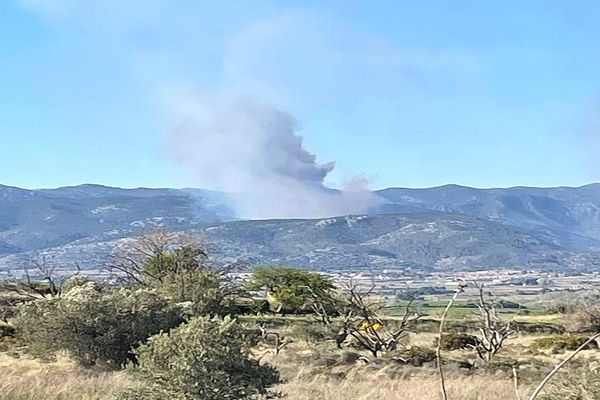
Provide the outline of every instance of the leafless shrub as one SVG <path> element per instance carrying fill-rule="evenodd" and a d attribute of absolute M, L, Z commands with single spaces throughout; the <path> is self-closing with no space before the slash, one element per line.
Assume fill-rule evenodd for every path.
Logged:
<path fill-rule="evenodd" d="M 382 314 L 390 307 L 384 302 L 375 300 L 372 295 L 374 286 L 365 291 L 361 289 L 351 281 L 346 286 L 344 290 L 346 301 L 340 328 L 336 341 L 339 348 L 350 335 L 360 347 L 370 352 L 373 357 L 378 357 L 381 352 L 387 352 L 396 350 L 401 338 L 410 330 L 421 315 L 414 310 L 410 301 L 406 304 L 403 314 L 397 324 L 384 320 Z"/>
<path fill-rule="evenodd" d="M 2 282 L 2 290 L 8 293 L 12 293 L 25 299 L 32 300 L 44 298 L 59 297 L 62 291 L 62 285 L 65 281 L 59 281 L 54 274 L 56 266 L 49 266 L 44 258 L 40 261 L 32 260 L 33 268 L 24 269 L 25 278 Z M 30 270 L 35 270 L 40 278 L 36 279 L 32 278 Z M 80 269 L 77 264 L 77 272 L 73 275 L 79 275 Z"/>
<path fill-rule="evenodd" d="M 76 263 L 77 271 L 67 279 L 58 279 L 54 272 L 56 267 L 48 265 L 44 257 L 40 261 L 36 260 L 32 261 L 32 268 L 25 269 L 23 279 L 13 279 L 0 282 L 0 290 L 4 295 L 0 297 L 0 319 L 6 323 L 16 315 L 17 307 L 21 304 L 28 301 L 43 299 L 48 299 L 60 297 L 64 291 L 69 289 L 72 283 L 79 278 L 84 279 L 80 274 L 80 268 Z M 36 271 L 33 275 L 31 271 Z"/>
<path fill-rule="evenodd" d="M 486 362 L 490 362 L 493 358 L 502 348 L 506 340 L 515 333 L 511 326 L 511 320 L 505 321 L 498 316 L 496 305 L 493 300 L 486 300 L 484 292 L 484 284 L 478 285 L 478 301 L 477 305 L 478 311 L 477 317 L 479 326 L 479 334 L 476 345 L 471 345 L 476 351 L 479 358 Z"/>

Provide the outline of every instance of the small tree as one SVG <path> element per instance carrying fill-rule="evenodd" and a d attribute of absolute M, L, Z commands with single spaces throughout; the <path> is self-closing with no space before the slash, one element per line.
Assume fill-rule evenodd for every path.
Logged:
<path fill-rule="evenodd" d="M 123 394 L 122 400 L 161 400 L 168 399 L 197 400 L 248 399 L 268 394 L 268 388 L 279 382 L 279 375 L 273 367 L 262 365 L 251 357 L 249 332 L 234 320 L 228 317 L 222 318 L 194 317 L 187 323 L 167 333 L 158 334 L 136 350 L 138 365 L 132 368 L 140 384 Z"/>
<path fill-rule="evenodd" d="M 314 307 L 317 303 L 321 305 L 325 304 L 329 304 L 327 301 L 318 303 L 321 300 L 329 300 L 332 296 L 335 287 L 331 280 L 321 274 L 305 271 L 300 269 L 280 267 L 259 267 L 254 270 L 250 280 L 246 285 L 246 289 L 254 291 L 264 291 L 267 297 L 276 304 L 276 311 L 286 313 L 307 313 L 315 311 Z"/>
<path fill-rule="evenodd" d="M 84 366 L 96 365 L 111 368 L 117 368 L 134 359 L 132 348 L 144 341 L 151 335 L 178 325 L 182 321 L 179 310 L 167 302 L 164 297 L 155 292 L 144 289 L 130 289 L 108 290 L 90 282 L 81 286 L 77 286 L 65 293 L 60 297 L 36 300 L 21 305 L 14 324 L 21 339 L 27 344 L 34 355 L 46 359 L 52 359 L 58 350 L 65 350 L 79 363 Z"/>
<path fill-rule="evenodd" d="M 125 281 L 133 286 L 156 289 L 175 302 L 191 302 L 194 315 L 223 315 L 231 313 L 236 301 L 241 297 L 245 297 L 245 293 L 235 280 L 232 273 L 240 266 L 236 264 L 216 266 L 209 263 L 207 254 L 201 247 L 198 241 L 192 237 L 166 231 L 159 231 L 153 234 L 140 236 L 135 239 L 115 257 L 109 268 L 117 272 Z"/>
<path fill-rule="evenodd" d="M 412 308 L 412 300 L 405 305 L 402 317 L 395 323 L 383 320 L 382 312 L 388 308 L 387 304 L 381 301 L 373 300 L 372 295 L 374 286 L 364 292 L 352 282 L 349 282 L 345 289 L 345 300 L 344 309 L 340 314 L 344 315 L 336 340 L 339 348 L 348 337 L 352 337 L 360 347 L 370 352 L 374 357 L 378 357 L 381 352 L 388 352 L 397 350 L 400 340 L 414 327 L 414 323 L 422 316 Z"/>

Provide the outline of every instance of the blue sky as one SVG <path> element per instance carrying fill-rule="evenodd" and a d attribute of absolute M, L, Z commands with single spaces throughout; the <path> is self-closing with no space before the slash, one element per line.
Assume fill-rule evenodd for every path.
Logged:
<path fill-rule="evenodd" d="M 547 186 L 584 184 L 600 180 L 600 108 L 600 2 L 554 1 L 377 1 L 227 1 L 213 2 L 157 0 L 135 1 L 20 0 L 0 2 L 0 183 L 31 188 L 79 184 L 86 182 L 120 186 L 222 187 L 173 158 L 171 134 L 181 109 L 192 112 L 177 93 L 195 91 L 250 97 L 266 102 L 296 118 L 307 150 L 315 154 L 319 163 L 335 161 L 336 168 L 325 178 L 328 186 L 339 187 L 356 176 L 368 177 L 373 188 L 392 186 L 421 187 L 452 183 L 483 187 L 523 185 Z M 195 149 L 202 146 L 202 136 L 197 143 L 183 143 Z"/>

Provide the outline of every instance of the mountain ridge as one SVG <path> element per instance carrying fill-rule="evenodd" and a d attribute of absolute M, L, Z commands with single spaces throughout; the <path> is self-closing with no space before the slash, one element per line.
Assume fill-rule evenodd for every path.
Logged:
<path fill-rule="evenodd" d="M 319 247 L 309 245 L 320 232 L 311 230 L 312 221 L 324 221 L 328 219 L 292 220 L 283 219 L 239 221 L 231 206 L 239 195 L 195 188 L 122 188 L 93 184 L 84 184 L 50 189 L 25 189 L 0 185 L 0 268 L 10 268 L 11 260 L 30 258 L 37 253 L 50 250 L 59 255 L 63 246 L 77 247 L 82 243 L 91 248 L 94 243 L 109 243 L 158 228 L 165 228 L 181 231 L 203 231 L 217 223 L 232 237 L 219 236 L 215 243 L 216 253 L 228 259 L 235 255 L 235 245 L 243 250 L 244 256 L 265 262 L 281 260 L 295 265 L 302 258 L 310 265 L 316 265 L 316 260 L 324 260 L 323 265 L 342 265 L 334 260 L 334 250 L 326 257 L 316 251 Z M 443 260 L 448 261 L 455 249 L 467 249 L 489 264 L 499 265 L 493 249 L 494 235 L 507 240 L 527 237 L 531 248 L 524 252 L 506 243 L 507 265 L 517 261 L 523 264 L 544 258 L 537 252 L 541 246 L 559 262 L 570 254 L 590 254 L 600 251 L 600 183 L 573 187 L 566 186 L 545 188 L 517 186 L 509 188 L 475 188 L 453 184 L 426 188 L 411 188 L 393 187 L 374 191 L 382 203 L 362 216 L 376 218 L 378 229 L 384 229 L 386 219 L 393 220 L 430 218 L 429 223 L 441 227 L 438 235 L 428 235 L 426 225 L 420 224 L 421 231 L 413 233 L 413 241 L 407 241 L 404 234 L 389 235 L 372 249 L 384 255 L 392 247 L 400 263 L 410 259 L 425 268 L 437 265 Z M 250 244 L 258 237 L 279 237 L 283 225 L 306 233 L 296 238 L 298 247 L 313 255 L 311 260 L 294 251 L 294 243 L 283 241 L 285 250 L 277 249 L 277 242 L 261 244 L 262 248 L 253 255 Z M 340 246 L 358 259 L 376 259 L 358 249 L 372 244 L 353 243 L 356 248 L 348 247 L 349 235 L 362 236 L 365 232 L 349 231 L 341 225 L 334 239 L 328 237 L 326 249 Z M 449 215 L 469 217 L 470 236 L 461 234 L 448 221 Z M 438 257 L 411 258 L 411 250 L 427 253 L 426 247 L 441 249 Z M 445 241 L 444 232 L 452 236 L 452 243 Z M 352 265 L 357 263 L 346 257 L 339 258 Z M 479 244 L 469 248 L 469 237 Z M 456 260 L 454 266 L 467 265 L 462 261 Z M 219 244 L 228 250 L 219 252 Z M 329 219 L 343 218 L 347 216 L 333 216 Z M 367 230 L 368 225 L 356 225 Z M 531 260 L 524 257 L 529 251 Z M 389 266 L 395 262 L 388 258 Z"/>

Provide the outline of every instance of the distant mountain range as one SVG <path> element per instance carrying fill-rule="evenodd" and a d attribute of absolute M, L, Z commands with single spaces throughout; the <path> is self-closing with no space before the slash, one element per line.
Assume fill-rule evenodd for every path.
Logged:
<path fill-rule="evenodd" d="M 215 257 L 224 260 L 244 259 L 253 264 L 274 263 L 324 269 L 395 267 L 427 271 L 432 269 L 507 267 L 592 268 L 596 265 L 600 248 L 600 183 L 580 187 L 481 189 L 452 185 L 423 189 L 390 188 L 374 192 L 384 200 L 366 215 L 307 220 L 279 220 L 237 221 L 230 205 L 235 195 L 198 189 L 124 189 L 95 185 L 84 185 L 54 189 L 30 190 L 0 186 L 0 269 L 18 269 L 28 265 L 41 253 L 51 262 L 66 266 L 78 264 L 85 268 L 97 268 L 118 242 L 128 237 L 162 227 L 180 231 L 198 232 L 205 236 Z"/>
<path fill-rule="evenodd" d="M 600 251 L 600 184 L 592 184 L 580 187 L 565 187 L 547 188 L 517 187 L 502 189 L 481 189 L 452 185 L 423 189 L 390 188 L 375 192 L 388 201 L 378 212 L 390 212 L 415 213 L 427 211 L 439 211 L 457 213 L 473 216 L 508 225 L 530 233 L 548 242 L 569 250 L 590 251 Z"/>

